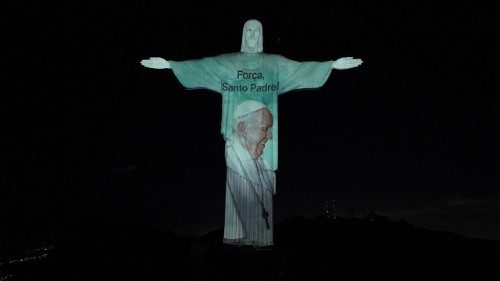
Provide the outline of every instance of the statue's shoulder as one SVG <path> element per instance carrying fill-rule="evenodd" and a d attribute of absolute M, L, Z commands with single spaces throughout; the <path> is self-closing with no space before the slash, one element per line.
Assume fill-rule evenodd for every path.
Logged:
<path fill-rule="evenodd" d="M 228 53 L 222 54 L 215 56 L 215 58 L 224 59 L 233 59 L 237 58 L 242 55 L 241 54 L 240 52 L 236 52 L 232 53 Z"/>
<path fill-rule="evenodd" d="M 280 65 L 285 63 L 290 60 L 287 59 L 287 58 L 282 55 L 278 54 L 264 54 L 265 56 L 265 61 L 273 65 Z"/>
<path fill-rule="evenodd" d="M 234 62 L 238 61 L 238 60 L 241 55 L 240 53 L 224 53 L 226 54 L 222 54 L 211 57 L 217 62 L 222 65 L 230 64 L 234 64 Z"/>
<path fill-rule="evenodd" d="M 267 58 L 265 59 L 279 60 L 286 59 L 285 57 L 279 54 L 271 54 L 263 53 L 263 55 Z"/>

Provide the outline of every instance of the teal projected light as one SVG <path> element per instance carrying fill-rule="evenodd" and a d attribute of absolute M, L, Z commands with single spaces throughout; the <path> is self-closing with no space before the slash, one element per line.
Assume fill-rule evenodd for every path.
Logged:
<path fill-rule="evenodd" d="M 276 191 L 275 172 L 278 166 L 278 96 L 294 89 L 302 89 L 319 88 L 325 83 L 333 69 L 340 70 L 353 68 L 362 64 L 362 60 L 351 57 L 343 57 L 334 61 L 314 62 L 300 62 L 291 60 L 279 55 L 263 53 L 263 25 L 257 20 L 249 20 L 244 24 L 240 52 L 225 54 L 213 57 L 182 61 L 169 61 L 159 57 L 153 57 L 140 61 L 143 66 L 155 69 L 172 69 L 175 75 L 185 88 L 202 88 L 221 93 L 223 106 L 221 126 L 221 132 L 226 142 L 226 162 L 227 168 L 224 243 L 238 245 L 268 246 L 273 245 L 273 225 L 272 198 Z"/>

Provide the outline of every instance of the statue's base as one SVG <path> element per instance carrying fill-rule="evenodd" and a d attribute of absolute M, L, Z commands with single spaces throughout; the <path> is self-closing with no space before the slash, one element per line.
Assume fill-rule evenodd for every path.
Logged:
<path fill-rule="evenodd" d="M 284 262 L 283 255 L 278 251 L 270 247 L 255 248 L 251 246 L 234 246 L 225 244 L 203 249 L 203 254 L 191 257 L 191 280 L 236 280 L 240 281 L 251 280 L 255 281 L 262 280 L 284 280 L 284 273 L 282 269 Z M 198 245 L 198 248 L 202 245 Z"/>

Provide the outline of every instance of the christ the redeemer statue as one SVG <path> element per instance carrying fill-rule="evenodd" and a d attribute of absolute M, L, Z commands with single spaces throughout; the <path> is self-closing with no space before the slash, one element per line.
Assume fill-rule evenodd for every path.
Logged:
<path fill-rule="evenodd" d="M 342 70 L 359 66 L 363 60 L 350 57 L 341 58 L 334 61 L 314 62 L 297 62 L 279 55 L 263 53 L 263 31 L 261 23 L 256 20 L 249 20 L 244 24 L 240 52 L 199 59 L 182 61 L 170 61 L 157 57 L 140 61 L 143 66 L 156 69 L 171 69 L 185 88 L 204 88 L 220 93 L 222 97 L 222 113 L 221 132 L 226 142 L 226 162 L 227 168 L 226 191 L 226 205 L 224 235 L 224 243 L 236 245 L 268 246 L 273 245 L 273 224 L 272 195 L 276 193 L 275 174 L 278 164 L 278 95 L 297 89 L 320 88 L 325 82 L 333 69 Z"/>

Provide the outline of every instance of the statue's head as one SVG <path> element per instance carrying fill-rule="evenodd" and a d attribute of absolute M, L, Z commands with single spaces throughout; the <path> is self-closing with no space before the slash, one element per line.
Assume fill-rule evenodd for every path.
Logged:
<path fill-rule="evenodd" d="M 260 53 L 263 52 L 263 31 L 262 24 L 258 20 L 252 19 L 247 21 L 244 25 L 243 30 L 241 48 L 241 52 L 252 54 Z"/>
<path fill-rule="evenodd" d="M 233 131 L 237 135 L 242 146 L 255 158 L 263 154 L 266 142 L 272 138 L 273 116 L 267 107 L 263 103 L 252 100 L 247 100 L 240 104 L 235 110 L 234 117 Z"/>

